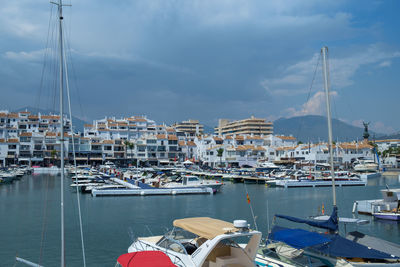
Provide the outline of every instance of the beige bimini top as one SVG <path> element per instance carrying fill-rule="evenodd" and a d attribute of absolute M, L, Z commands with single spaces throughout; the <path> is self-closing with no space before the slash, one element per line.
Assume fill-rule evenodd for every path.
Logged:
<path fill-rule="evenodd" d="M 193 233 L 199 236 L 210 240 L 214 238 L 219 235 L 231 232 L 236 232 L 239 230 L 231 223 L 220 220 L 207 217 L 194 217 L 192 218 L 187 218 L 174 220 L 173 225 L 180 228 Z"/>

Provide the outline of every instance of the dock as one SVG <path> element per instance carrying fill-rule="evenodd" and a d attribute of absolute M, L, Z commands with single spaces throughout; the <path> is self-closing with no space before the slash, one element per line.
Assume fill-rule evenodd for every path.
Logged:
<path fill-rule="evenodd" d="M 294 187 L 327 187 L 332 186 L 332 181 L 307 181 L 287 180 L 277 180 L 276 182 L 276 186 L 281 187 L 289 188 Z M 366 186 L 367 182 L 365 181 L 335 181 L 335 186 L 340 186 L 338 187 L 347 186 Z"/>
<path fill-rule="evenodd" d="M 176 195 L 199 194 L 213 194 L 213 189 L 208 187 L 204 188 L 165 188 L 143 189 L 139 188 L 135 189 L 129 188 L 131 189 L 118 189 L 102 190 L 92 189 L 92 197 L 103 196 L 137 196 L 160 195 Z"/>

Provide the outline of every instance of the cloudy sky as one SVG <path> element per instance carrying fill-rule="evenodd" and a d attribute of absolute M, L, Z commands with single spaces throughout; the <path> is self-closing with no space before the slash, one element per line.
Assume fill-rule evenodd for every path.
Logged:
<path fill-rule="evenodd" d="M 400 98 L 400 19 L 397 14 L 400 9 L 400 1 L 342 1 L 298 0 L 278 1 L 252 0 L 148 0 L 116 1 L 94 0 L 77 1 L 67 0 L 73 7 L 65 7 L 64 12 L 72 103 L 74 114 L 89 121 L 112 115 L 118 116 L 144 114 L 160 123 L 168 123 L 192 118 L 214 127 L 219 118 L 240 119 L 253 115 L 271 120 L 309 114 L 325 114 L 320 53 L 321 46 L 329 46 L 333 117 L 358 126 L 363 121 L 370 121 L 372 130 L 388 133 L 400 130 L 399 102 Z M 55 8 L 46 0 L 3 1 L 0 6 L 0 86 L 1 90 L 0 109 L 16 109 L 27 105 L 44 108 L 57 107 L 53 77 L 56 62 L 52 60 L 51 48 L 55 46 Z"/>

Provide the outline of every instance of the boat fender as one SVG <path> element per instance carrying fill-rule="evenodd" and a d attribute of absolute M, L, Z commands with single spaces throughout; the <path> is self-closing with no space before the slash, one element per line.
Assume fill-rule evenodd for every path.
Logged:
<path fill-rule="evenodd" d="M 141 191 L 140 194 L 142 196 L 146 195 L 145 194 L 145 191 Z"/>

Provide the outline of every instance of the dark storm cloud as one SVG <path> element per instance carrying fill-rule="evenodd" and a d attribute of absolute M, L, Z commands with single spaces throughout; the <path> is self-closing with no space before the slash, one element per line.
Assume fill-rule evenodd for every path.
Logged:
<path fill-rule="evenodd" d="M 322 44 L 331 46 L 335 56 L 332 77 L 338 77 L 340 87 L 358 94 L 356 85 L 360 68 L 398 68 L 397 62 L 398 40 L 392 40 L 389 46 L 384 45 L 385 40 L 382 36 L 382 22 L 372 14 L 383 6 L 374 4 L 374 8 L 359 8 L 358 4 L 339 1 L 332 3 L 322 3 L 318 1 L 196 1 L 161 1 L 90 1 L 72 2 L 73 6 L 65 9 L 65 23 L 66 35 L 72 48 L 70 52 L 74 67 L 69 76 L 76 74 L 76 81 L 85 117 L 91 119 L 109 115 L 146 114 L 157 121 L 172 122 L 194 117 L 208 124 L 216 124 L 218 118 L 225 117 L 237 119 L 253 115 L 269 118 L 301 113 L 316 112 L 315 106 L 321 106 L 314 90 L 314 102 L 306 103 L 316 57 Z M 35 4 L 31 1 L 25 0 L 6 4 L 0 11 L 0 30 L 6 41 L 0 44 L 1 61 L 0 75 L 7 90 L 24 92 L 40 82 L 41 59 L 40 52 L 45 44 L 50 7 L 47 2 Z M 22 96 L 17 102 L 13 99 L 6 101 L 11 105 L 28 105 L 31 98 Z M 357 116 L 351 119 L 359 119 L 363 114 L 341 114 L 341 117 Z M 358 47 L 350 53 L 345 53 L 350 47 Z M 339 99 L 342 93 L 338 90 Z"/>

